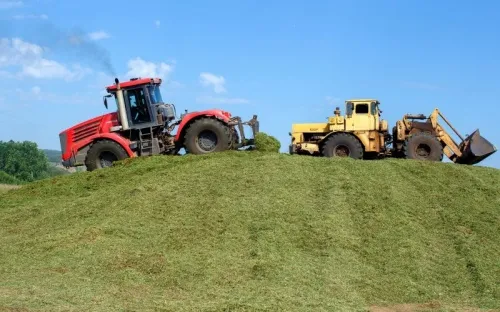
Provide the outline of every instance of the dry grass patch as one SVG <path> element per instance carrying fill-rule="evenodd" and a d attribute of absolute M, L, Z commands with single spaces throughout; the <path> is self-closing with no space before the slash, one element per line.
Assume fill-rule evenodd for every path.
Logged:
<path fill-rule="evenodd" d="M 20 186 L 16 185 L 0 184 L 0 193 L 1 193 L 11 190 L 20 188 Z"/>

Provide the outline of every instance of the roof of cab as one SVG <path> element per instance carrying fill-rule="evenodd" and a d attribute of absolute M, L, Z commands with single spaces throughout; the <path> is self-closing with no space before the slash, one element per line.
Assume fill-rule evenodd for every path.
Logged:
<path fill-rule="evenodd" d="M 374 102 L 381 103 L 376 99 L 364 99 L 360 98 L 362 99 L 353 99 L 347 100 L 344 102 Z"/>
<path fill-rule="evenodd" d="M 132 87 L 140 85 L 149 84 L 147 83 L 161 84 L 162 80 L 161 78 L 152 78 L 148 77 L 146 78 L 133 78 L 128 81 L 123 82 L 119 82 L 121 88 L 125 88 Z M 106 88 L 107 92 L 116 91 L 117 87 L 114 83 L 113 85 L 107 86 Z"/>

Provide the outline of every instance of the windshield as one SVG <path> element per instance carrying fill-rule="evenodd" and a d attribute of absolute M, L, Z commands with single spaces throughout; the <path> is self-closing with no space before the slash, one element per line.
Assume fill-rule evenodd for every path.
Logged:
<path fill-rule="evenodd" d="M 151 102 L 151 104 L 155 104 L 163 102 L 161 95 L 160 90 L 158 85 L 151 85 L 147 87 L 148 89 L 149 94 Z"/>
<path fill-rule="evenodd" d="M 346 115 L 349 116 L 353 114 L 353 110 L 354 106 L 352 102 L 348 102 L 347 104 L 346 102 Z"/>

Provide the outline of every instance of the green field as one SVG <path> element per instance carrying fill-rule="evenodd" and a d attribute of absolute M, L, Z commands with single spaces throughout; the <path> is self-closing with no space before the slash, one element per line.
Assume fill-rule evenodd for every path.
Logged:
<path fill-rule="evenodd" d="M 203 156 L 153 157 L 128 161 L 114 168 L 62 176 L 29 184 L 0 194 L 0 311 L 173 311 L 368 311 L 416 311 L 419 306 L 428 311 L 464 311 L 469 308 L 500 309 L 500 170 L 443 163 L 425 163 L 403 160 L 363 161 L 348 159 L 331 159 L 248 152 L 226 152 Z"/>

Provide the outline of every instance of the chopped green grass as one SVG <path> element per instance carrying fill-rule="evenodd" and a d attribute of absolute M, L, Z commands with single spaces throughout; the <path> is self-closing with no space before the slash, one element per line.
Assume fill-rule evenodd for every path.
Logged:
<path fill-rule="evenodd" d="M 500 169 L 400 160 L 369 161 L 318 158 L 252 151 L 219 153 L 202 156 L 151 157 L 124 161 L 114 168 L 59 177 L 30 184 L 0 195 L 0 307 L 44 311 L 363 311 L 372 306 L 439 303 L 440 311 L 450 311 L 452 307 L 500 308 Z"/>
<path fill-rule="evenodd" d="M 265 152 L 272 152 L 279 153 L 279 152 L 281 145 L 280 141 L 278 140 L 273 136 L 267 134 L 263 132 L 260 132 L 256 134 L 254 139 L 255 143 L 255 147 L 258 151 Z"/>

